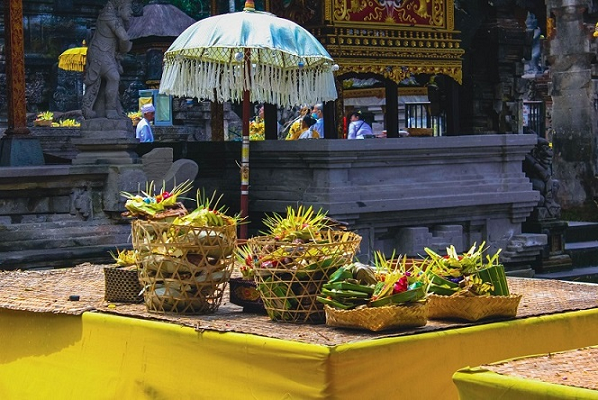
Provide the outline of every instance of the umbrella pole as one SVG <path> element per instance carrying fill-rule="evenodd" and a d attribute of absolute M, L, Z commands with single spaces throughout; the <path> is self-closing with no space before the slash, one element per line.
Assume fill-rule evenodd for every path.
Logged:
<path fill-rule="evenodd" d="M 251 115 L 250 90 L 249 92 L 250 82 L 248 82 L 243 92 L 242 118 L 243 122 L 242 127 L 242 146 L 241 169 L 241 192 L 240 205 L 241 217 L 246 219 L 248 215 L 249 200 L 248 196 L 249 182 L 249 122 Z M 245 49 L 244 60 L 245 58 L 245 79 L 249 81 L 251 68 L 250 59 L 250 49 Z M 239 239 L 247 239 L 248 233 L 247 220 L 239 226 Z"/>

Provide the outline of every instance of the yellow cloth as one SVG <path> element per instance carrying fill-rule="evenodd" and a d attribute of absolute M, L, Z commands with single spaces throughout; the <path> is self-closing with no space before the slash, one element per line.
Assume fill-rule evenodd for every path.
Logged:
<path fill-rule="evenodd" d="M 258 117 L 256 117 L 254 121 L 250 122 L 249 127 L 249 136 L 250 140 L 254 141 L 265 140 L 265 124 L 264 120 Z"/>
<path fill-rule="evenodd" d="M 453 379 L 458 389 L 460 400 L 485 400 L 490 399 L 513 400 L 535 400 L 598 399 L 598 392 L 593 390 L 571 386 L 561 385 L 530 379 L 525 379 L 514 376 L 501 375 L 481 368 L 463 368 L 453 375 Z"/>
<path fill-rule="evenodd" d="M 577 311 L 414 334 L 371 338 L 364 332 L 361 339 L 332 346 L 327 346 L 240 333 L 197 330 L 175 324 L 89 311 L 79 316 L 0 309 L 0 399 L 146 399 L 241 399 L 379 399 L 393 398 L 418 399 L 457 399 L 458 393 L 451 377 L 458 369 L 526 355 L 560 351 L 597 344 L 598 308 Z M 303 325 L 293 327 L 297 340 L 301 340 L 301 330 L 311 328 Z M 262 324 L 276 324 L 264 317 Z M 209 324 L 209 319 L 199 318 L 200 322 Z"/>
<path fill-rule="evenodd" d="M 302 122 L 301 117 L 294 122 L 292 124 L 289 129 L 289 131 L 287 135 L 286 140 L 297 140 L 299 137 L 306 129 L 302 128 Z"/>

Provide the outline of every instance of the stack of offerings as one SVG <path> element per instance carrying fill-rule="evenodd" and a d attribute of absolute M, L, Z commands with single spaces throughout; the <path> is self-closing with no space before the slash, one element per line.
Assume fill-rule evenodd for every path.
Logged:
<path fill-rule="evenodd" d="M 216 201 L 214 194 L 210 199 L 198 190 L 196 198 L 197 208 L 191 212 L 180 215 L 166 221 L 150 218 L 134 220 L 132 224 L 132 237 L 133 247 L 138 253 L 141 266 L 140 279 L 144 287 L 143 296 L 148 311 L 161 313 L 170 312 L 185 314 L 203 314 L 216 312 L 221 303 L 223 294 L 233 269 L 238 218 L 225 215 L 226 209 L 218 206 L 219 197 Z"/>
<path fill-rule="evenodd" d="M 455 319 L 473 321 L 494 317 L 515 317 L 522 296 L 511 294 L 508 285 L 503 264 L 498 263 L 500 250 L 492 256 L 488 255 L 484 256 L 485 248 L 483 243 L 478 248 L 475 243 L 466 253 L 458 254 L 453 246 L 447 247 L 447 255 L 441 256 L 428 248 L 424 249 L 428 255 L 425 268 L 430 275 L 429 319 Z"/>
<path fill-rule="evenodd" d="M 340 268 L 323 287 L 322 294 L 317 300 L 325 304 L 326 318 L 326 324 L 330 326 L 378 331 L 401 328 L 423 326 L 427 324 L 428 312 L 426 297 L 429 284 L 428 276 L 414 261 L 408 261 L 405 257 L 393 258 L 387 260 L 381 252 L 375 252 L 375 266 L 356 263 Z"/>
<path fill-rule="evenodd" d="M 296 210 L 288 206 L 285 218 L 275 213 L 264 220 L 264 225 L 268 228 L 264 235 L 251 238 L 246 242 L 252 254 L 254 278 L 267 314 L 273 320 L 300 323 L 325 323 L 325 314 L 322 303 L 317 302 L 323 284 L 327 282 L 334 272 L 344 265 L 351 263 L 361 241 L 361 237 L 354 233 L 343 230 L 331 225 L 331 220 L 322 211 L 314 212 L 312 207 L 299 206 Z"/>

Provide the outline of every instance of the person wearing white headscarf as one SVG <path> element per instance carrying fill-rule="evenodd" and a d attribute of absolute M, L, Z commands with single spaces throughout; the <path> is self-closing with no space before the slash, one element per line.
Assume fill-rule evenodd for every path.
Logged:
<path fill-rule="evenodd" d="M 364 121 L 360 112 L 356 111 L 351 113 L 350 118 L 350 126 L 349 124 L 347 139 L 364 139 L 366 135 L 373 135 L 372 127 Z"/>
<path fill-rule="evenodd" d="M 155 107 L 151 104 L 146 104 L 141 107 L 141 112 L 143 116 L 142 120 L 137 124 L 136 131 L 136 138 L 140 140 L 140 142 L 153 142 L 154 138 L 150 122 L 154 120 L 155 112 Z"/>

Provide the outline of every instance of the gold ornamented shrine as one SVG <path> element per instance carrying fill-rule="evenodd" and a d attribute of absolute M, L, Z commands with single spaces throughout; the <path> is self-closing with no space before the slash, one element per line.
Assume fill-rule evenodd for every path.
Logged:
<path fill-rule="evenodd" d="M 339 75 L 351 72 L 379 74 L 398 83 L 412 74 L 443 74 L 451 77 L 458 83 L 462 83 L 462 65 L 461 58 L 464 52 L 460 47 L 460 40 L 454 37 L 460 32 L 454 30 L 454 7 L 453 0 L 334 0 L 324 2 L 323 18 L 324 26 L 313 29 L 314 35 L 320 39 L 339 66 Z"/>

